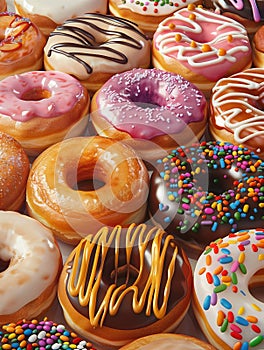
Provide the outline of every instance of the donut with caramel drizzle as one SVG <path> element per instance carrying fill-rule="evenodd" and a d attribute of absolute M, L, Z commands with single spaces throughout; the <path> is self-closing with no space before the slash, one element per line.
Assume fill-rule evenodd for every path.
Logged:
<path fill-rule="evenodd" d="M 89 235 L 80 242 L 67 259 L 59 283 L 58 296 L 68 324 L 78 333 L 101 344 L 112 346 L 120 346 L 143 335 L 152 334 L 158 331 L 169 331 L 174 329 L 181 321 L 188 309 L 190 302 L 190 293 L 192 289 L 192 273 L 190 264 L 184 252 L 176 243 L 174 237 L 157 227 L 150 227 L 145 224 L 136 225 L 132 223 L 127 229 L 118 225 L 111 229 L 105 226 L 100 229 L 95 236 Z"/>

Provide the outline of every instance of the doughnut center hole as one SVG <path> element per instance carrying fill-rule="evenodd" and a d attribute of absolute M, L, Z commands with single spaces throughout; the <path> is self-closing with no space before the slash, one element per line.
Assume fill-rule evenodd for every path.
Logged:
<path fill-rule="evenodd" d="M 249 290 L 252 296 L 258 300 L 263 303 L 264 301 L 264 278 L 263 280 L 264 269 L 262 269 L 255 273 L 251 278 L 249 282 Z"/>
<path fill-rule="evenodd" d="M 132 285 L 139 274 L 139 270 L 134 266 L 130 264 L 129 265 L 125 264 L 127 265 L 120 266 L 116 269 L 113 270 L 110 275 L 111 279 L 119 286 L 124 284 L 127 285 Z"/>
<path fill-rule="evenodd" d="M 10 260 L 6 261 L 5 261 L 0 258 L 0 274 L 6 270 L 8 268 L 10 264 Z"/>
<path fill-rule="evenodd" d="M 72 188 L 73 189 L 77 191 L 94 191 L 104 186 L 105 184 L 103 181 L 95 179 L 84 179 L 86 180 L 81 180 L 76 183 Z"/>
<path fill-rule="evenodd" d="M 21 97 L 21 100 L 28 101 L 38 101 L 52 97 L 50 91 L 40 88 L 34 88 L 26 91 L 25 91 Z"/>
<path fill-rule="evenodd" d="M 161 95 L 163 94 L 159 93 L 159 94 L 155 91 L 143 81 L 142 81 L 140 87 L 137 83 L 131 87 L 130 97 L 131 101 L 139 107 L 143 109 L 153 109 L 161 107 L 166 105 L 166 98 Z"/>

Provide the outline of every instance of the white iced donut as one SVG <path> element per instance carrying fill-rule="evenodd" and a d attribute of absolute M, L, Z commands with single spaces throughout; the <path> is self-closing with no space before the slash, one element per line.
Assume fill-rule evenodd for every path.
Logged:
<path fill-rule="evenodd" d="M 253 295 L 249 289 L 253 286 L 263 286 L 264 256 L 264 228 L 243 230 L 229 235 L 210 244 L 205 250 L 198 260 L 194 273 L 194 310 L 201 327 L 210 342 L 219 349 L 225 349 L 244 350 L 253 348 L 255 350 L 264 348 L 264 303 Z M 263 191 L 263 187 L 258 190 Z"/>
<path fill-rule="evenodd" d="M 4 324 L 16 320 L 23 318 L 31 319 L 39 315 L 47 310 L 55 298 L 57 289 L 57 282 L 62 263 L 61 254 L 57 244 L 51 232 L 37 221 L 25 215 L 10 211 L 0 211 L 0 259 L 1 263 L 0 278 L 0 292 L 1 296 L 0 309 L 0 324 Z"/>

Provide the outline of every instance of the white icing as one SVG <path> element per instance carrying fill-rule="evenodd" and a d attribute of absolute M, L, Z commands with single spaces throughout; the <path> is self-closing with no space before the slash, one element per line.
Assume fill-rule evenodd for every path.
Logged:
<path fill-rule="evenodd" d="M 235 142 L 240 144 L 261 135 L 264 135 L 264 114 L 262 109 L 252 105 L 252 102 L 259 102 L 259 106 L 263 106 L 264 94 L 264 68 L 262 69 L 252 69 L 239 73 L 228 78 L 224 78 L 216 83 L 215 87 L 213 89 L 212 100 L 212 104 L 217 111 L 217 117 L 215 118 L 215 122 L 218 127 L 224 127 L 233 130 Z M 249 129 L 253 131 L 245 134 L 247 136 L 242 136 L 244 131 Z M 225 105 L 230 106 L 227 111 Z M 258 127 L 262 126 L 262 130 Z"/>
<path fill-rule="evenodd" d="M 15 312 L 19 310 L 28 303 L 38 298 L 41 294 L 54 280 L 58 272 L 60 261 L 60 253 L 58 248 L 54 241 L 52 233 L 37 221 L 24 215 L 13 212 L 8 212 L 0 211 L 0 258 L 5 261 L 10 261 L 9 267 L 0 273 L 0 315 L 7 315 Z"/>
<path fill-rule="evenodd" d="M 74 0 L 76 1 L 68 0 L 15 0 L 14 3 L 22 7 L 25 11 L 31 15 L 40 15 L 48 17 L 54 21 L 54 22 L 59 24 L 63 23 L 66 19 L 80 15 L 86 12 L 92 12 L 107 13 L 107 0 Z"/>

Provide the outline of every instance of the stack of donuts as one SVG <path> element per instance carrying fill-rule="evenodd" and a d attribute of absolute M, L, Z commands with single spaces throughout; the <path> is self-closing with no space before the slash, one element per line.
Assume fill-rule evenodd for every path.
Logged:
<path fill-rule="evenodd" d="M 264 238 L 264 17 L 263 0 L 217 0 L 143 1 L 125 0 L 73 1 L 0 0 L 0 328 L 0 350 L 86 349 L 91 350 L 206 349 L 259 350 L 264 348 L 264 309 L 263 300 Z"/>

